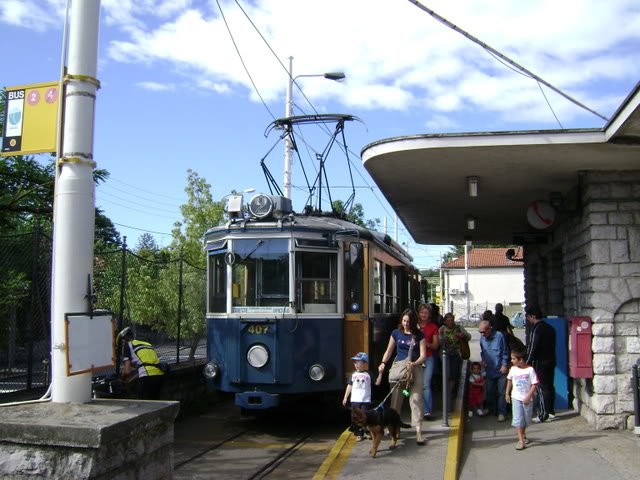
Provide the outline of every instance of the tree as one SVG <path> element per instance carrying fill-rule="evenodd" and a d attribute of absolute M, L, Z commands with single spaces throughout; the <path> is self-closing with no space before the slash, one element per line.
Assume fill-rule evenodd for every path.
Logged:
<path fill-rule="evenodd" d="M 369 219 L 365 219 L 364 209 L 361 203 L 355 203 L 351 208 L 349 212 L 345 212 L 343 200 L 333 200 L 332 205 L 333 209 L 344 219 L 364 228 L 371 230 L 375 230 L 380 224 L 380 218 Z"/>
<path fill-rule="evenodd" d="M 179 207 L 184 219 L 175 223 L 172 232 L 173 237 L 172 248 L 183 250 L 185 259 L 194 266 L 205 268 L 205 255 L 202 248 L 202 241 L 207 230 L 224 222 L 224 201 L 214 201 L 211 192 L 211 185 L 195 171 L 188 169 L 187 174 L 187 185 L 185 189 L 188 196 L 187 203 Z"/>

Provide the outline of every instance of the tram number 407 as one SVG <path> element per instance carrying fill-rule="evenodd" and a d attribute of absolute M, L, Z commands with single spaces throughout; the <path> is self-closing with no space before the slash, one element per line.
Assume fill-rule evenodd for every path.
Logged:
<path fill-rule="evenodd" d="M 250 325 L 247 330 L 249 333 L 258 334 L 267 334 L 269 329 L 269 325 Z"/>

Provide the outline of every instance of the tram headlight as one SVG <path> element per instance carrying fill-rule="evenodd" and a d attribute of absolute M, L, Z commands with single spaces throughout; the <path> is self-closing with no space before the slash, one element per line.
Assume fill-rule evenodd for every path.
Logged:
<path fill-rule="evenodd" d="M 318 364 L 313 364 L 309 369 L 309 375 L 312 380 L 318 382 L 316 381 L 321 381 L 326 376 L 326 372 L 324 367 L 322 365 Z"/>
<path fill-rule="evenodd" d="M 249 364 L 255 368 L 260 368 L 264 366 L 268 362 L 269 358 L 269 353 L 267 349 L 262 345 L 257 344 L 250 347 L 247 353 L 247 360 Z"/>
<path fill-rule="evenodd" d="M 206 364 L 203 370 L 203 373 L 206 378 L 212 380 L 216 378 L 219 372 L 219 368 L 217 364 L 212 362 Z"/>

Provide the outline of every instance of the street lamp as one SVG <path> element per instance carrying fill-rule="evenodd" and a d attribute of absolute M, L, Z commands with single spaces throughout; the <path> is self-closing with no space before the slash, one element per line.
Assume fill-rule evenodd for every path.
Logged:
<path fill-rule="evenodd" d="M 321 74 L 309 74 L 293 76 L 292 63 L 293 65 L 293 57 L 289 56 L 289 61 L 288 82 L 286 95 L 285 116 L 287 119 L 293 115 L 293 86 L 296 79 L 303 77 L 323 77 L 330 80 L 336 81 L 343 80 L 346 75 L 342 72 L 329 72 Z M 284 186 L 284 197 L 291 199 L 291 169 L 293 144 L 288 134 L 285 140 L 284 178 L 283 184 Z"/>

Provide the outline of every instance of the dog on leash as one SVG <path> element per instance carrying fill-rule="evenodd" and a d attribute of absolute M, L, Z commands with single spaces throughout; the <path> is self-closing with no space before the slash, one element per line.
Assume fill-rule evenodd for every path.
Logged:
<path fill-rule="evenodd" d="M 376 457 L 377 451 L 384 434 L 384 430 L 387 429 L 391 435 L 392 443 L 388 448 L 395 449 L 400 435 L 400 428 L 411 428 L 411 426 L 402 422 L 400 416 L 397 411 L 391 408 L 383 408 L 365 411 L 358 408 L 353 408 L 353 417 L 356 423 L 363 428 L 368 429 L 372 436 L 372 447 L 369 452 L 372 457 Z"/>

